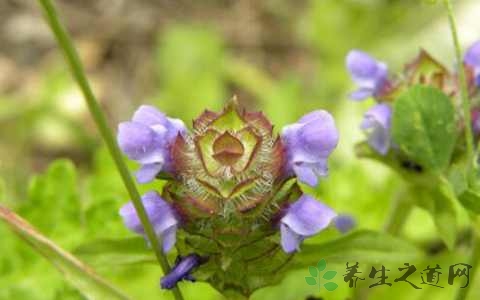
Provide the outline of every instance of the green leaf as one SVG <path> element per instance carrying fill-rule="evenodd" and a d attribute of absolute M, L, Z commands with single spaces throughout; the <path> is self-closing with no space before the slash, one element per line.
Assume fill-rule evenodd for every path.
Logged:
<path fill-rule="evenodd" d="M 457 213 L 459 209 L 459 205 L 453 188 L 449 181 L 442 177 L 440 177 L 432 181 L 432 188 L 419 188 L 413 187 L 410 193 L 412 196 L 417 197 L 418 203 L 430 213 L 433 219 L 438 232 L 440 236 L 449 249 L 453 249 L 455 243 L 458 230 L 458 226 Z"/>
<path fill-rule="evenodd" d="M 11 230 L 27 243 L 37 252 L 43 256 L 55 266 L 69 283 L 76 288 L 88 299 L 129 299 L 128 297 L 100 277 L 89 267 L 75 257 L 58 246 L 53 242 L 38 232 L 27 222 L 11 211 L 4 207 L 0 206 L 0 220 L 4 221 L 9 226 Z"/>
<path fill-rule="evenodd" d="M 364 230 L 357 231 L 328 242 L 316 244 L 310 244 L 306 243 L 302 245 L 301 252 L 295 255 L 292 263 L 292 267 L 302 268 L 312 264 L 312 261 L 316 261 L 320 256 L 332 263 L 337 263 L 344 264 L 349 261 L 360 261 L 363 263 L 380 263 L 411 261 L 421 258 L 423 254 L 420 250 L 408 242 L 385 233 Z"/>
<path fill-rule="evenodd" d="M 405 93 L 395 100 L 392 121 L 392 130 L 393 140 L 399 145 L 401 150 L 412 160 L 427 169 L 435 171 L 441 171 L 445 169 L 449 163 L 455 144 L 456 137 L 455 126 L 454 108 L 450 98 L 440 91 L 432 87 L 420 86 L 414 86 Z"/>
<path fill-rule="evenodd" d="M 317 283 L 315 278 L 311 277 L 305 277 L 306 283 L 309 285 L 316 285 Z"/>
<path fill-rule="evenodd" d="M 463 206 L 472 212 L 478 214 L 480 214 L 480 191 L 469 188 L 459 195 L 459 199 Z"/>
<path fill-rule="evenodd" d="M 141 237 L 135 237 L 133 238 L 129 238 L 117 240 L 107 239 L 98 240 L 84 244 L 75 249 L 73 253 L 81 258 L 88 263 L 97 267 L 106 267 L 145 263 L 156 263 L 155 257 L 152 251 L 147 246 L 145 239 Z"/>
<path fill-rule="evenodd" d="M 322 259 L 317 263 L 317 267 L 320 272 L 324 270 L 325 269 L 327 264 L 325 260 L 326 259 Z"/>
<path fill-rule="evenodd" d="M 326 282 L 328 283 L 324 284 L 325 289 L 327 289 L 329 291 L 333 291 L 338 288 L 338 285 L 336 283 L 332 282 Z"/>
<path fill-rule="evenodd" d="M 323 275 L 323 277 L 324 279 L 329 280 L 333 279 L 336 276 L 337 272 L 332 270 L 328 271 Z"/>
<path fill-rule="evenodd" d="M 309 269 L 309 273 L 314 277 L 317 277 L 318 276 L 318 272 L 316 268 L 312 266 L 309 266 L 308 269 Z"/>

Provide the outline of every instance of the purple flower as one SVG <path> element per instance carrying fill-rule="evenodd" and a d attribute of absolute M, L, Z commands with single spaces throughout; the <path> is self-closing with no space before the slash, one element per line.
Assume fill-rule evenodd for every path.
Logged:
<path fill-rule="evenodd" d="M 173 247 L 176 241 L 176 231 L 179 223 L 179 219 L 170 204 L 163 200 L 156 192 L 152 191 L 142 196 L 142 202 L 150 221 L 154 228 L 156 235 L 163 240 L 163 250 L 166 254 Z M 133 203 L 129 202 L 120 209 L 120 214 L 126 226 L 131 230 L 139 234 L 145 235 L 144 229 L 134 207 Z"/>
<path fill-rule="evenodd" d="M 337 215 L 333 220 L 335 227 L 342 233 L 346 233 L 353 229 L 354 228 L 356 224 L 355 220 L 352 216 L 348 215 Z"/>
<path fill-rule="evenodd" d="M 476 86 L 480 86 L 480 41 L 477 41 L 467 50 L 464 56 L 464 63 L 468 66 L 473 69 L 475 81 Z"/>
<path fill-rule="evenodd" d="M 350 94 L 350 98 L 354 100 L 363 100 L 369 97 L 377 97 L 388 84 L 388 70 L 385 63 L 377 61 L 366 53 L 358 50 L 351 50 L 346 57 L 346 66 L 351 76 L 353 81 L 357 84 L 358 88 L 356 91 Z"/>
<path fill-rule="evenodd" d="M 388 151 L 391 145 L 391 137 L 390 133 L 391 121 L 391 116 L 392 112 L 390 106 L 384 103 L 382 103 L 374 106 L 365 113 L 361 128 L 367 133 L 368 137 L 368 141 L 369 145 L 382 155 L 385 155 Z"/>
<path fill-rule="evenodd" d="M 177 263 L 168 274 L 161 278 L 161 289 L 171 289 L 176 286 L 177 282 L 184 280 L 195 281 L 191 274 L 191 271 L 198 266 L 203 263 L 203 258 L 196 254 L 190 254 L 183 258 L 177 258 Z"/>
<path fill-rule="evenodd" d="M 282 139 L 286 148 L 287 154 L 287 173 L 295 173 L 299 180 L 311 186 L 318 185 L 318 176 L 326 176 L 328 172 L 327 160 L 330 154 L 338 144 L 338 132 L 333 118 L 327 111 L 321 110 L 316 110 L 304 116 L 296 123 L 284 127 L 282 131 Z"/>
<path fill-rule="evenodd" d="M 287 213 L 280 219 L 281 241 L 281 246 L 286 253 L 290 253 L 299 249 L 299 246 L 304 239 L 314 235 L 327 228 L 332 220 L 336 217 L 336 213 L 332 209 L 311 197 L 304 194 L 288 208 Z"/>
<path fill-rule="evenodd" d="M 137 181 L 141 183 L 151 182 L 160 171 L 171 171 L 171 166 L 170 147 L 175 140 L 178 134 L 183 134 L 186 130 L 184 123 L 181 120 L 169 118 L 152 106 L 142 105 L 134 114 L 132 121 L 124 122 L 119 124 L 117 140 L 119 145 L 122 150 L 129 158 L 138 162 L 142 165 L 140 169 L 136 174 Z"/>

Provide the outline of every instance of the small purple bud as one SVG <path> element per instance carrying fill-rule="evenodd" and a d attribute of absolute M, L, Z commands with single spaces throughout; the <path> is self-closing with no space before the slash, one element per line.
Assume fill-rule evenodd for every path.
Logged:
<path fill-rule="evenodd" d="M 472 108 L 471 115 L 472 125 L 473 131 L 476 136 L 480 135 L 480 109 L 476 108 L 474 108 L 473 110 Z"/>
<path fill-rule="evenodd" d="M 377 97 L 388 85 L 388 69 L 385 63 L 376 60 L 366 53 L 358 50 L 351 50 L 346 57 L 346 66 L 350 74 L 353 81 L 358 85 L 358 89 L 349 95 L 352 100 L 363 100 L 369 97 Z"/>
<path fill-rule="evenodd" d="M 161 278 L 161 289 L 171 289 L 175 287 L 178 282 L 183 280 L 196 281 L 191 275 L 191 271 L 203 263 L 203 258 L 196 254 L 189 254 L 188 256 L 181 258 L 177 258 L 177 263 L 168 274 Z"/>
<path fill-rule="evenodd" d="M 467 50 L 464 56 L 464 63 L 473 70 L 475 80 L 475 84 L 480 87 L 480 41 L 477 41 Z"/>
<path fill-rule="evenodd" d="M 337 229 L 342 233 L 346 233 L 353 229 L 356 225 L 355 219 L 352 216 L 348 215 L 339 215 L 333 219 L 334 224 Z"/>
<path fill-rule="evenodd" d="M 119 125 L 117 138 L 120 148 L 129 158 L 138 162 L 142 165 L 136 176 L 138 183 L 146 183 L 152 181 L 160 171 L 170 171 L 171 165 L 170 148 L 178 135 L 186 133 L 186 128 L 181 120 L 168 118 L 162 113 L 151 106 L 143 105 L 135 112 L 131 122 L 124 122 Z"/>
<path fill-rule="evenodd" d="M 288 208 L 287 213 L 280 219 L 281 243 L 283 249 L 287 254 L 299 250 L 300 243 L 305 239 L 318 233 L 328 227 L 332 220 L 336 217 L 336 213 L 331 208 L 309 196 L 304 194 Z"/>
<path fill-rule="evenodd" d="M 333 118 L 327 111 L 321 110 L 316 110 L 304 116 L 296 123 L 284 127 L 282 131 L 282 137 L 287 153 L 287 173 L 295 173 L 300 181 L 309 185 L 314 186 L 318 184 L 318 177 L 328 175 L 327 159 L 338 143 L 338 132 Z"/>
<path fill-rule="evenodd" d="M 166 254 L 173 247 L 176 241 L 176 231 L 179 224 L 179 220 L 171 205 L 164 200 L 155 192 L 151 191 L 142 196 L 142 201 L 149 219 L 153 226 L 156 234 L 163 242 L 163 250 Z M 129 202 L 120 209 L 120 214 L 124 221 L 126 227 L 135 232 L 142 235 L 145 235 L 144 229 L 134 207 L 132 202 Z"/>
<path fill-rule="evenodd" d="M 390 132 L 391 122 L 391 115 L 392 113 L 391 108 L 388 104 L 382 103 L 374 106 L 365 113 L 363 121 L 361 125 L 361 129 L 367 133 L 368 137 L 368 141 L 369 145 L 382 155 L 386 155 L 391 145 L 391 136 Z"/>

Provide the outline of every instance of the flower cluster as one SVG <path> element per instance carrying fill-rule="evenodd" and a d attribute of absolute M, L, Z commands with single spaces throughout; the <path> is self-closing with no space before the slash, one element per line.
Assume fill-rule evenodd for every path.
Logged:
<path fill-rule="evenodd" d="M 327 111 L 319 110 L 303 116 L 298 122 L 285 127 L 279 137 L 273 133 L 273 126 L 261 112 L 246 112 L 233 99 L 220 113 L 206 111 L 193 122 L 193 129 L 189 132 L 180 120 L 169 118 L 151 106 L 142 106 L 135 112 L 132 121 L 119 124 L 118 142 L 123 152 L 131 159 L 141 164 L 136 179 L 141 183 L 148 182 L 158 177 L 169 178 L 161 194 L 151 191 L 142 197 L 143 204 L 156 233 L 163 243 L 164 252 L 170 251 L 175 245 L 181 258 L 172 271 L 161 280 L 162 288 L 171 288 L 180 280 L 193 280 L 191 272 L 201 264 L 207 264 L 204 269 L 219 270 L 202 275 L 201 268 L 195 273 L 221 290 L 238 285 L 231 270 L 241 265 L 251 280 L 239 288 L 245 295 L 265 284 L 254 280 L 255 276 L 263 277 L 253 267 L 263 261 L 267 264 L 280 268 L 289 261 L 289 257 L 299 249 L 303 240 L 316 234 L 335 223 L 342 232 L 353 226 L 352 220 L 344 216 L 338 217 L 334 210 L 310 196 L 302 193 L 297 181 L 312 186 L 317 185 L 320 178 L 328 174 L 328 159 L 338 142 L 338 134 L 333 117 Z M 137 234 L 145 234 L 132 203 L 128 203 L 119 210 L 126 226 Z"/>
<path fill-rule="evenodd" d="M 443 91 L 446 95 L 453 96 L 457 94 L 459 90 L 457 74 L 452 73 L 423 50 L 414 60 L 406 65 L 403 73 L 397 76 L 389 76 L 388 67 L 384 62 L 378 61 L 366 53 L 358 50 L 351 50 L 346 57 L 346 66 L 354 83 L 358 86 L 358 89 L 350 94 L 351 99 L 357 101 L 372 98 L 377 102 L 364 115 L 364 119 L 360 128 L 366 133 L 368 145 L 384 157 L 390 150 L 395 148 L 395 143 L 391 137 L 392 101 L 402 92 L 412 86 L 417 84 L 433 86 Z M 480 41 L 472 45 L 467 51 L 464 58 L 464 62 L 469 91 L 473 94 L 476 90 L 476 86 L 480 86 Z M 473 128 L 476 134 L 480 133 L 479 109 L 475 107 L 472 111 Z"/>

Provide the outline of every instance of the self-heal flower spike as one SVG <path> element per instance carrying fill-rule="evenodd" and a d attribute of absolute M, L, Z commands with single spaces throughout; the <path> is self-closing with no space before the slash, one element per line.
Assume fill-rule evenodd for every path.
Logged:
<path fill-rule="evenodd" d="M 476 41 L 466 52 L 464 58 L 464 63 L 473 70 L 475 80 L 475 84 L 480 87 L 480 41 Z"/>
<path fill-rule="evenodd" d="M 195 270 L 195 278 L 207 282 L 226 295 L 239 293 L 248 298 L 254 291 L 281 279 L 283 269 L 292 257 L 281 248 L 291 252 L 299 246 L 301 240 L 320 231 L 329 223 L 334 214 L 332 210 L 302 194 L 298 182 L 305 182 L 314 186 L 318 181 L 318 176 L 327 175 L 327 159 L 338 143 L 338 134 L 333 118 L 328 112 L 319 110 L 306 115 L 296 123 L 285 127 L 280 138 L 273 130 L 273 124 L 260 112 L 245 111 L 233 98 L 221 112 L 205 111 L 193 122 L 192 130 L 175 135 L 178 129 L 162 119 L 161 144 L 149 135 L 155 130 L 150 127 L 158 123 L 157 113 L 146 114 L 153 122 L 148 122 L 141 118 L 143 127 L 149 134 L 132 137 L 134 143 L 126 139 L 123 148 L 130 157 L 138 161 L 145 156 L 162 157 L 166 163 L 162 171 L 168 170 L 173 176 L 168 177 L 160 195 L 150 194 L 144 198 L 144 205 L 158 235 L 162 237 L 166 251 L 174 246 L 182 258 L 168 275 L 161 279 L 161 287 L 169 289 L 182 280 L 191 280 L 191 270 L 201 263 L 206 263 Z M 127 227 L 143 235 L 142 227 L 130 203 L 121 212 Z M 171 144 L 169 151 L 164 151 L 164 141 Z"/>
<path fill-rule="evenodd" d="M 192 270 L 193 270 L 201 264 L 203 260 L 199 255 L 195 254 L 189 254 L 188 256 L 181 258 L 182 257 L 177 258 L 177 261 L 175 265 L 172 269 L 168 274 L 161 278 L 161 284 L 162 289 L 171 289 L 175 287 L 177 283 L 183 280 L 196 281 L 191 274 Z"/>
<path fill-rule="evenodd" d="M 298 250 L 300 245 L 303 240 L 316 234 L 328 227 L 331 222 L 337 215 L 333 210 L 324 204 L 307 195 L 303 195 L 289 207 L 286 214 L 282 218 L 280 222 L 281 238 L 281 244 L 283 249 L 287 254 Z"/>
<path fill-rule="evenodd" d="M 387 154 L 388 151 L 391 145 L 391 135 L 390 131 L 391 123 L 391 116 L 392 112 L 391 108 L 388 104 L 382 103 L 374 106 L 365 113 L 363 121 L 361 125 L 361 129 L 367 133 L 368 137 L 368 141 L 369 145 L 373 148 L 379 153 L 383 155 Z"/>
<path fill-rule="evenodd" d="M 346 65 L 353 81 L 357 84 L 358 89 L 350 94 L 350 98 L 354 100 L 363 100 L 370 97 L 378 97 L 381 93 L 388 85 L 388 69 L 386 64 L 376 60 L 366 53 L 358 50 L 351 50 L 346 57 Z"/>
<path fill-rule="evenodd" d="M 171 172 L 172 166 L 172 160 L 170 154 L 170 149 L 177 136 L 184 133 L 186 130 L 184 125 L 181 120 L 169 118 L 151 106 L 143 105 L 134 114 L 132 121 L 119 124 L 117 139 L 120 147 L 125 154 L 131 159 L 141 163 L 141 168 L 136 174 L 137 181 L 140 183 L 146 183 L 154 179 L 157 174 L 162 171 Z"/>
<path fill-rule="evenodd" d="M 155 192 L 152 191 L 147 193 L 142 197 L 142 201 L 149 219 L 153 226 L 157 236 L 162 239 L 163 249 L 165 253 L 172 249 L 176 241 L 176 232 L 179 225 L 179 219 L 171 205 L 164 200 Z M 122 217 L 127 228 L 139 234 L 145 235 L 144 229 L 134 207 L 132 202 L 129 202 L 120 209 L 120 214 Z"/>
<path fill-rule="evenodd" d="M 294 172 L 300 181 L 311 186 L 317 185 L 319 176 L 326 176 L 328 172 L 327 159 L 338 143 L 338 132 L 333 118 L 327 111 L 319 110 L 310 113 L 304 116 L 296 123 L 284 127 L 282 131 L 282 140 L 286 148 L 287 154 L 287 172 Z"/>

